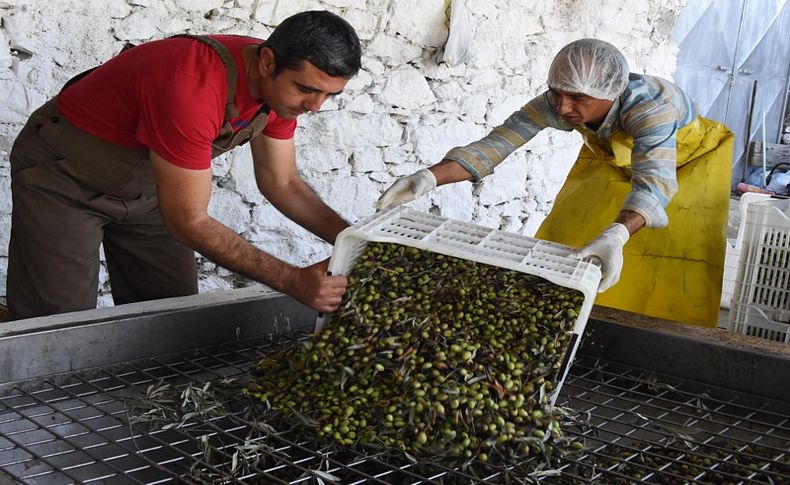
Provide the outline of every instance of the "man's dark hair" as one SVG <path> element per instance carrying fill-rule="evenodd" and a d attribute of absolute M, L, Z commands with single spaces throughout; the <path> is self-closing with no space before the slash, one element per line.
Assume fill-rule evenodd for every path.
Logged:
<path fill-rule="evenodd" d="M 284 69 L 298 70 L 304 60 L 331 76 L 349 78 L 356 75 L 361 66 L 361 49 L 358 37 L 353 27 L 346 21 L 337 15 L 327 11 L 306 11 L 294 15 L 281 22 L 259 48 L 268 47 L 273 51 L 276 63 L 275 76 Z"/>

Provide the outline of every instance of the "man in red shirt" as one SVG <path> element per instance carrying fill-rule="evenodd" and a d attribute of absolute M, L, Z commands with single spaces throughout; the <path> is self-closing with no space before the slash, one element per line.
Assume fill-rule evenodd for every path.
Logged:
<path fill-rule="evenodd" d="M 266 41 L 242 36 L 180 36 L 149 42 L 124 51 L 100 66 L 69 81 L 60 94 L 34 112 L 16 140 L 11 153 L 13 207 L 7 291 L 10 320 L 92 308 L 96 306 L 99 264 L 99 245 L 103 243 L 115 304 L 197 293 L 197 270 L 194 251 L 229 269 L 285 293 L 319 311 L 331 312 L 338 306 L 347 283 L 345 276 L 326 276 L 327 260 L 304 268 L 296 268 L 260 250 L 207 214 L 212 185 L 211 158 L 249 141 L 256 181 L 261 193 L 285 215 L 331 244 L 348 224 L 318 198 L 297 174 L 293 136 L 298 114 L 317 111 L 327 98 L 340 93 L 360 68 L 361 49 L 354 29 L 340 17 L 325 11 L 301 12 L 283 21 Z"/>

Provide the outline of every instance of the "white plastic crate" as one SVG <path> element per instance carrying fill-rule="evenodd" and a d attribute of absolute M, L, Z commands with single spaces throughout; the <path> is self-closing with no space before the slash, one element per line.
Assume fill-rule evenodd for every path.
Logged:
<path fill-rule="evenodd" d="M 724 264 L 722 287 L 722 292 L 720 304 L 720 308 L 730 309 L 736 281 L 737 277 L 739 258 L 740 253 L 739 246 L 739 239 L 727 239 L 726 244 L 726 250 Z"/>
<path fill-rule="evenodd" d="M 329 264 L 329 271 L 337 276 L 350 274 L 356 260 L 363 252 L 368 242 L 388 242 L 539 276 L 555 284 L 582 292 L 584 299 L 581 310 L 574 325 L 573 336 L 558 374 L 557 385 L 551 397 L 551 403 L 554 403 L 577 349 L 596 296 L 602 273 L 598 266 L 590 262 L 572 259 L 568 256 L 577 249 L 567 246 L 417 211 L 401 206 L 377 214 L 366 220 L 344 230 L 338 235 Z M 320 330 L 329 319 L 329 315 L 323 315 L 317 320 L 316 331 Z"/>
<path fill-rule="evenodd" d="M 749 204 L 747 209 L 738 275 L 729 318 L 729 328 L 737 332 L 781 342 L 790 343 L 790 199 L 771 199 Z"/>
<path fill-rule="evenodd" d="M 746 213 L 748 205 L 754 202 L 769 199 L 771 195 L 756 193 L 745 193 L 741 195 L 739 203 L 739 213 L 740 215 L 739 228 L 736 239 L 727 239 L 724 266 L 720 307 L 726 309 L 730 309 L 737 279 L 741 248 L 744 235 L 744 230 L 746 219 Z"/>

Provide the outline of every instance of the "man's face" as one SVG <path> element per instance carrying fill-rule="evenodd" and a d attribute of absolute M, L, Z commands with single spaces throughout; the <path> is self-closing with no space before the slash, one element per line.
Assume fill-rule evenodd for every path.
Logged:
<path fill-rule="evenodd" d="M 613 104 L 613 101 L 595 98 L 584 94 L 549 88 L 549 99 L 553 106 L 564 120 L 572 125 L 581 125 L 586 124 L 595 125 L 599 125 L 605 118 Z"/>
<path fill-rule="evenodd" d="M 260 101 L 265 101 L 272 110 L 279 116 L 286 119 L 292 119 L 307 112 L 317 112 L 325 101 L 330 97 L 341 93 L 349 80 L 343 77 L 332 77 L 305 60 L 298 70 L 284 69 L 272 77 L 275 65 L 273 54 L 270 49 L 263 48 L 258 64 L 261 75 L 256 85 L 251 87 L 254 96 Z"/>

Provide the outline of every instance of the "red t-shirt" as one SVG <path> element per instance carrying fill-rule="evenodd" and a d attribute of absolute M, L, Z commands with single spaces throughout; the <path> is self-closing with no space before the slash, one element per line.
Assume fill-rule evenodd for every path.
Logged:
<path fill-rule="evenodd" d="M 212 141 L 216 138 L 223 123 L 227 93 L 226 66 L 213 48 L 198 40 L 176 37 L 145 43 L 119 54 L 61 93 L 58 99 L 58 109 L 61 116 L 85 132 L 113 144 L 134 149 L 150 149 L 173 164 L 190 169 L 206 169 L 210 167 Z M 228 48 L 236 62 L 238 74 L 235 103 L 240 115 L 231 121 L 233 128 L 242 128 L 257 113 L 261 106 L 250 94 L 240 49 L 248 44 L 259 44 L 262 40 L 249 37 L 216 35 L 212 37 Z M 294 134 L 297 121 L 281 119 L 272 110 L 263 133 L 271 138 L 290 139 Z"/>

